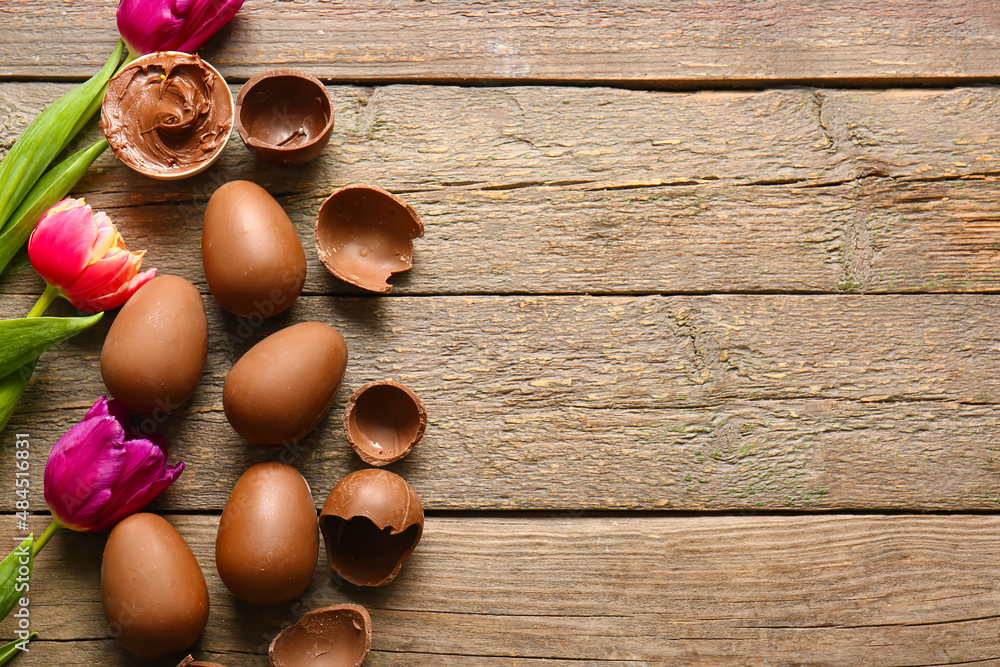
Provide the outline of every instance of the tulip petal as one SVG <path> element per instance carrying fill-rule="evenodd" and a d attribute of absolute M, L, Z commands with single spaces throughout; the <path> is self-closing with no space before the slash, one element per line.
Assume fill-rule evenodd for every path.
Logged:
<path fill-rule="evenodd" d="M 128 414 L 121 403 L 101 397 L 88 412 L 84 420 L 71 428 L 52 448 L 44 473 L 44 496 L 56 520 L 74 530 L 97 531 L 109 528 L 126 516 L 142 508 L 173 483 L 184 469 L 183 462 L 166 467 L 166 453 L 160 437 L 124 441 L 125 430 L 128 426 Z"/>
<path fill-rule="evenodd" d="M 135 254 L 113 248 L 107 255 L 98 261 L 93 263 L 73 282 L 63 286 L 64 292 L 71 298 L 87 298 L 93 296 L 103 296 L 116 290 L 118 286 L 134 277 L 138 272 L 145 251 Z"/>
<path fill-rule="evenodd" d="M 131 425 L 128 412 L 128 408 L 120 401 L 116 399 L 109 401 L 103 396 L 90 411 L 93 412 L 102 402 L 104 406 L 104 413 L 112 416 L 121 426 L 124 432 L 128 433 Z"/>
<path fill-rule="evenodd" d="M 54 446 L 47 462 L 44 477 L 44 496 L 54 516 L 68 527 L 85 524 L 92 513 L 102 506 L 110 495 L 110 487 L 120 473 L 125 461 L 125 451 L 121 444 L 125 435 L 121 426 L 112 416 L 97 416 L 86 419 L 70 429 Z"/>
<path fill-rule="evenodd" d="M 67 297 L 73 305 L 82 310 L 90 312 L 98 312 L 115 308 L 122 305 L 144 284 L 156 276 L 157 269 L 151 269 L 134 277 L 127 283 L 123 284 L 114 292 L 109 294 L 85 298 L 77 300 L 67 295 Z"/>
<path fill-rule="evenodd" d="M 149 440 L 140 439 L 128 441 L 124 444 L 125 456 L 124 463 L 115 481 L 106 505 L 114 510 L 90 529 L 97 531 L 109 527 L 118 521 L 117 515 L 126 509 L 149 484 L 151 480 L 159 479 L 164 470 L 166 457 L 163 451 Z"/>
<path fill-rule="evenodd" d="M 117 12 L 117 21 L 120 34 L 129 46 L 130 53 L 137 55 L 165 50 L 175 50 L 193 53 L 210 37 L 234 16 L 243 4 L 243 0 L 121 0 Z"/>
<path fill-rule="evenodd" d="M 53 212 L 61 203 L 44 215 L 29 238 L 28 247 L 29 258 L 33 266 L 48 283 L 58 286 L 63 286 L 76 280 L 91 261 L 93 244 L 98 233 L 97 226 L 94 222 L 90 206 L 82 205 Z"/>
<path fill-rule="evenodd" d="M 178 31 L 177 23 L 170 14 L 169 8 L 162 2 L 151 2 L 147 0 L 123 0 L 119 3 L 116 15 L 118 30 L 128 47 L 131 56 L 136 56 L 161 50 L 172 50 L 161 48 L 161 45 L 169 42 L 170 38 Z"/>
<path fill-rule="evenodd" d="M 167 467 L 156 477 L 137 477 L 128 487 L 129 493 L 116 493 L 114 497 L 107 505 L 114 510 L 88 530 L 95 532 L 111 528 L 124 518 L 141 510 L 173 483 L 183 470 L 185 465 L 182 461 L 172 466 Z"/>
<path fill-rule="evenodd" d="M 83 421 L 96 417 L 100 417 L 110 415 L 115 416 L 112 411 L 112 406 L 121 405 L 120 401 L 114 400 L 109 402 L 105 396 L 101 396 L 95 403 L 86 414 Z"/>
<path fill-rule="evenodd" d="M 91 264 L 102 259 L 114 248 L 125 249 L 125 244 L 119 232 L 105 212 L 101 211 L 94 214 L 94 222 L 97 226 L 97 234 L 92 247 Z"/>
<path fill-rule="evenodd" d="M 212 36 L 235 16 L 243 4 L 243 0 L 229 1 L 217 0 L 199 3 L 194 0 L 181 0 L 181 4 L 194 5 L 199 5 L 197 13 L 189 16 L 187 35 L 178 50 L 189 53 L 194 53 Z M 190 30 L 193 25 L 194 30 Z"/>

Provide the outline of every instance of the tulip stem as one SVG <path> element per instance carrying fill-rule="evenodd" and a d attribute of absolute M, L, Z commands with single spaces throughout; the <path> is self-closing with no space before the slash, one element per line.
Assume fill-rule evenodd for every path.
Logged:
<path fill-rule="evenodd" d="M 59 296 L 60 290 L 52 285 L 47 283 L 45 289 L 34 306 L 26 317 L 30 318 L 37 317 L 41 317 L 57 296 Z"/>
<path fill-rule="evenodd" d="M 33 548 L 33 555 L 37 555 L 49 540 L 62 526 L 58 521 L 52 520 L 40 537 L 34 541 Z"/>

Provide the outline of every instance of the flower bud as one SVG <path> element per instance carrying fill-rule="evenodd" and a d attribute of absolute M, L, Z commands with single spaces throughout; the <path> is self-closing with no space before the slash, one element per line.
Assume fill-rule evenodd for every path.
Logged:
<path fill-rule="evenodd" d="M 45 213 L 29 239 L 28 252 L 31 263 L 46 282 L 59 289 L 60 293 L 76 307 L 89 312 L 97 312 L 121 306 L 143 284 L 155 276 L 155 269 L 140 273 L 144 251 L 134 253 L 127 250 L 118 231 L 104 212 L 93 213 L 84 200 L 68 198 L 58 203 Z"/>
<path fill-rule="evenodd" d="M 119 31 L 127 46 L 131 57 L 162 51 L 179 51 L 194 54 L 208 39 L 233 18 L 243 4 L 243 0 L 121 0 L 117 10 L 117 23 Z"/>

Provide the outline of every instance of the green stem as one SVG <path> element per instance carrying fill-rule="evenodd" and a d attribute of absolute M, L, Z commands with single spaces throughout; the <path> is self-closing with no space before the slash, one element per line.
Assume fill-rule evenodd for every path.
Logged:
<path fill-rule="evenodd" d="M 129 64 L 137 58 L 143 55 L 131 47 L 123 40 L 122 40 L 125 46 L 126 52 L 125 58 L 114 75 L 116 75 L 126 68 Z"/>
<path fill-rule="evenodd" d="M 46 287 L 36 303 L 26 317 L 28 318 L 41 317 L 54 300 L 60 293 L 60 289 L 50 284 L 46 283 Z"/>
<path fill-rule="evenodd" d="M 33 556 L 36 556 L 56 532 L 63 527 L 61 523 L 53 519 L 40 537 L 34 541 L 33 550 Z"/>

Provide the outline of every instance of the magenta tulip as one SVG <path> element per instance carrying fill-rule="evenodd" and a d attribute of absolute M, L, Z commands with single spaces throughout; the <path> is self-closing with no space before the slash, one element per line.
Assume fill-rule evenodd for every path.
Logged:
<path fill-rule="evenodd" d="M 75 306 L 85 311 L 96 312 L 121 306 L 140 287 L 156 275 L 155 269 L 140 273 L 144 251 L 134 253 L 127 250 L 120 234 L 107 215 L 102 212 L 93 213 L 90 206 L 81 199 L 68 198 L 53 206 L 43 216 L 29 239 L 28 252 L 31 263 L 45 281 Z"/>
<path fill-rule="evenodd" d="M 243 0 L 121 0 L 117 10 L 117 22 L 119 31 L 132 57 L 160 51 L 180 51 L 192 54 L 223 26 L 233 18 L 243 4 Z"/>
<path fill-rule="evenodd" d="M 129 426 L 127 412 L 117 401 L 109 402 L 101 396 L 82 421 L 70 429 L 51 449 L 44 473 L 44 497 L 57 523 L 74 530 L 92 532 L 111 528 L 121 520 L 143 508 L 176 480 L 184 468 L 183 461 L 168 467 L 162 443 L 145 439 L 125 440 Z"/>

